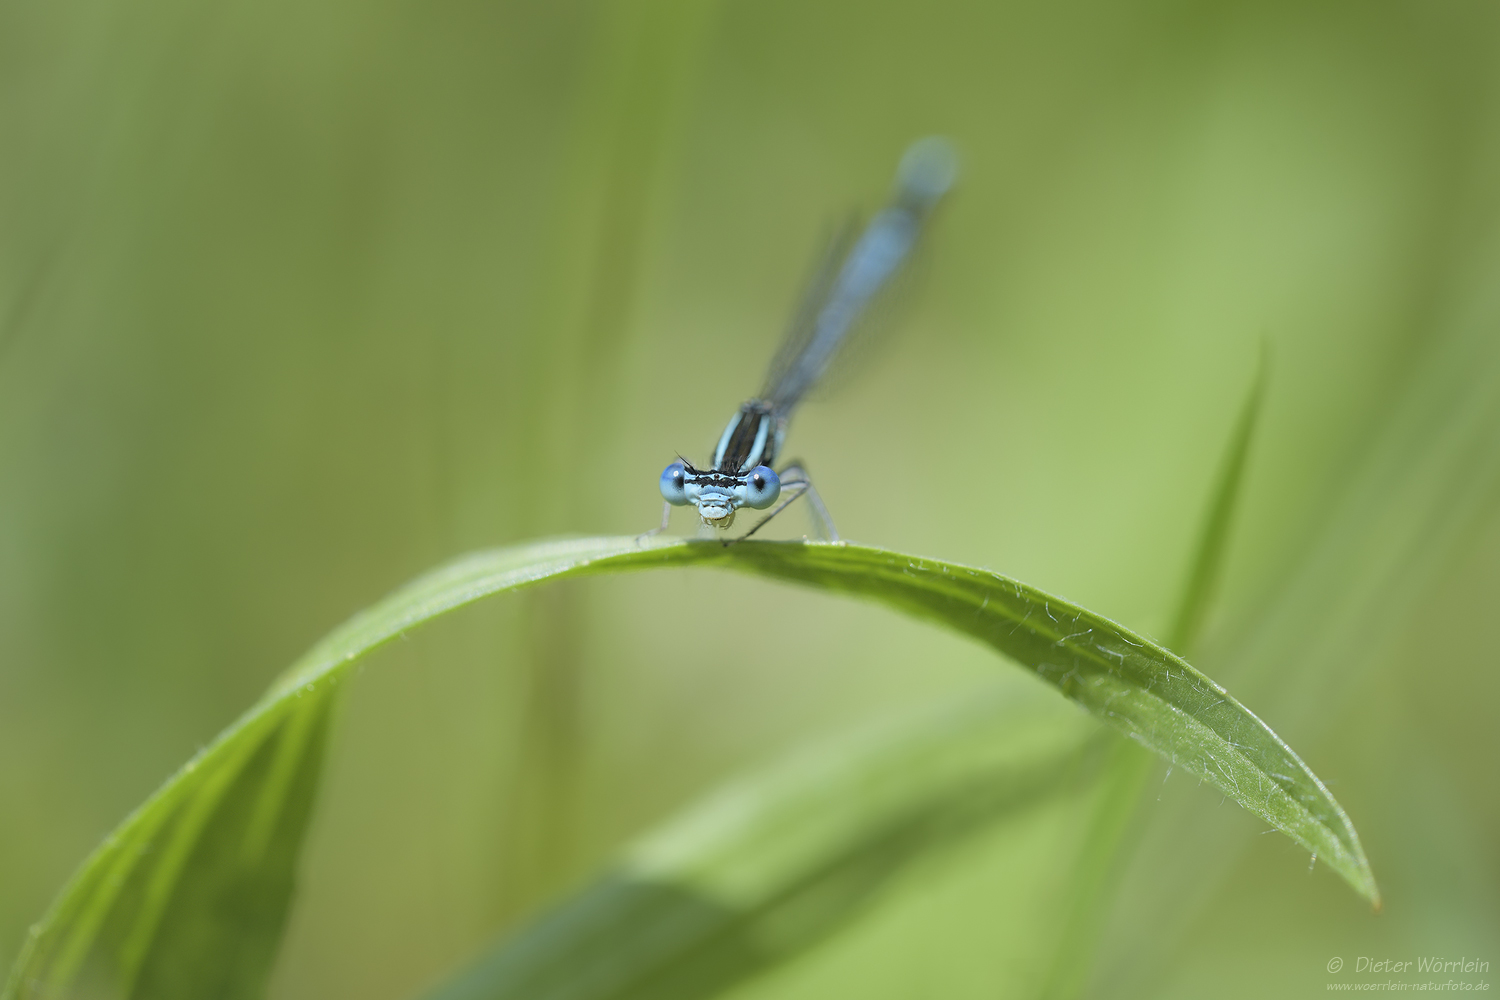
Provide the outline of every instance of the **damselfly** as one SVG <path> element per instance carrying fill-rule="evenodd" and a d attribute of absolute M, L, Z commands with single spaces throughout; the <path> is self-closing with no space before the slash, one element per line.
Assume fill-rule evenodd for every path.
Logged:
<path fill-rule="evenodd" d="M 740 507 L 771 511 L 741 537 L 747 539 L 801 495 L 807 495 L 821 535 L 835 541 L 839 536 L 801 461 L 788 463 L 778 473 L 773 467 L 794 408 L 825 373 L 870 303 L 910 256 L 929 214 L 957 177 L 957 158 L 946 140 L 933 136 L 910 144 L 895 173 L 895 193 L 843 255 L 821 268 L 769 369 L 759 395 L 743 403 L 724 429 L 707 469 L 696 468 L 681 457 L 661 471 L 661 529 L 665 530 L 673 508 L 693 504 L 705 527 L 727 529 L 734 521 Z"/>
<path fill-rule="evenodd" d="M 743 403 L 722 433 L 708 468 L 698 469 L 682 458 L 666 467 L 659 480 L 664 503 L 661 531 L 667 527 L 672 506 L 694 505 L 704 526 L 728 530 L 741 506 L 763 511 L 775 507 L 742 537 L 748 537 L 797 498 L 807 494 L 822 535 L 833 541 L 838 537 L 827 510 L 800 461 L 789 463 L 778 473 L 774 468 L 793 410 L 825 373 L 870 303 L 909 258 L 930 212 L 955 180 L 957 160 L 949 144 L 941 138 L 929 137 L 911 145 L 899 164 L 893 196 L 841 257 L 822 269 L 770 367 L 760 395 Z"/>

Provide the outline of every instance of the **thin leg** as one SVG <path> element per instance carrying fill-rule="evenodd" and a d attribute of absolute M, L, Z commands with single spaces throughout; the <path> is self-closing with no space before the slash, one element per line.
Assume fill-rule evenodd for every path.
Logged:
<path fill-rule="evenodd" d="M 638 543 L 644 539 L 658 534 L 666 530 L 669 525 L 671 512 L 672 509 L 671 504 L 664 501 L 662 519 L 659 526 L 642 533 L 636 536 L 635 541 Z"/>
<path fill-rule="evenodd" d="M 800 462 L 795 462 L 785 467 L 781 475 L 783 492 L 792 491 L 792 495 L 782 501 L 740 538 L 729 541 L 725 545 L 748 538 L 788 506 L 805 494 L 809 499 L 816 528 L 821 540 L 835 542 L 839 541 L 839 536 L 826 507 Z"/>
<path fill-rule="evenodd" d="M 829 512 L 820 495 L 804 470 L 798 467 L 804 478 L 809 503 L 812 508 L 813 514 L 821 539 L 830 542 L 840 542 L 840 537 Z"/>
<path fill-rule="evenodd" d="M 727 546 L 747 539 L 793 502 L 802 496 L 806 492 L 809 485 L 806 481 L 796 481 L 788 482 L 783 479 L 782 486 L 783 498 L 778 505 L 762 518 L 743 535 L 737 538 L 725 540 L 723 544 Z"/>

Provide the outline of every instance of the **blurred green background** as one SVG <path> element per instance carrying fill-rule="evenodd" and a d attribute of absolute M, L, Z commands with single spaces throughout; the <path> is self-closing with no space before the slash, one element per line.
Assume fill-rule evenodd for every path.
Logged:
<path fill-rule="evenodd" d="M 755 390 L 817 248 L 849 210 L 879 204 L 904 145 L 935 131 L 953 137 L 966 165 L 880 347 L 838 396 L 800 412 L 791 438 L 848 538 L 994 568 L 1157 636 L 1166 630 L 1220 456 L 1266 340 L 1271 379 L 1221 596 L 1195 661 L 1276 728 L 1330 786 L 1359 828 L 1387 901 L 1381 916 L 1258 819 L 1160 767 L 1118 852 L 1084 844 L 1105 788 L 1094 787 L 965 841 L 944 863 L 919 868 L 814 949 L 740 988 L 743 996 L 1033 996 L 1055 988 L 1099 997 L 1312 995 L 1330 958 L 1500 957 L 1500 672 L 1492 631 L 1500 580 L 1500 12 L 1487 2 L 1117 3 L 488 2 L 9 1 L 0 6 L 0 949 L 7 961 L 73 867 L 124 816 L 332 625 L 423 569 L 467 549 L 559 533 L 634 533 L 657 518 L 656 474 L 675 452 L 702 458 L 736 404 Z M 877 609 L 702 570 L 571 582 L 478 606 L 380 653 L 355 685 L 336 734 L 272 997 L 410 997 L 591 873 L 626 840 L 717 784 L 819 737 L 920 704 L 1001 689 L 1035 714 L 1073 710 L 984 649 Z M 1070 878 L 1093 858 L 1114 873 L 1082 929 L 1066 915 Z"/>

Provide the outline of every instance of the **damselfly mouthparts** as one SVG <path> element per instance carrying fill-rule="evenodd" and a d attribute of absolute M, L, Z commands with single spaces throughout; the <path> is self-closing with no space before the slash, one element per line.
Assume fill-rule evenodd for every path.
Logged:
<path fill-rule="evenodd" d="M 774 468 L 794 408 L 825 373 L 870 303 L 909 258 L 929 214 L 956 178 L 957 159 L 948 141 L 932 136 L 910 146 L 898 167 L 894 194 L 843 255 L 822 269 L 770 367 L 760 395 L 742 404 L 723 431 L 708 467 L 700 470 L 683 459 L 669 464 L 660 476 L 660 491 L 665 501 L 660 531 L 667 527 L 672 506 L 694 505 L 704 526 L 729 529 L 740 507 L 771 511 L 742 537 L 748 537 L 798 497 L 808 495 L 822 534 L 831 541 L 838 538 L 830 517 L 800 462 L 789 463 L 778 473 Z"/>

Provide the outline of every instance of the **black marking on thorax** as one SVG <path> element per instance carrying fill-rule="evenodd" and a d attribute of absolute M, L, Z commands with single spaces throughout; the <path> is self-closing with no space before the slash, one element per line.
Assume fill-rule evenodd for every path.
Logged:
<path fill-rule="evenodd" d="M 770 404 L 760 400 L 750 400 L 743 404 L 734 419 L 733 428 L 720 454 L 714 455 L 714 470 L 723 473 L 739 474 L 757 465 L 771 465 L 775 458 L 776 446 L 776 417 Z M 757 451 L 757 441 L 761 445 Z"/>

